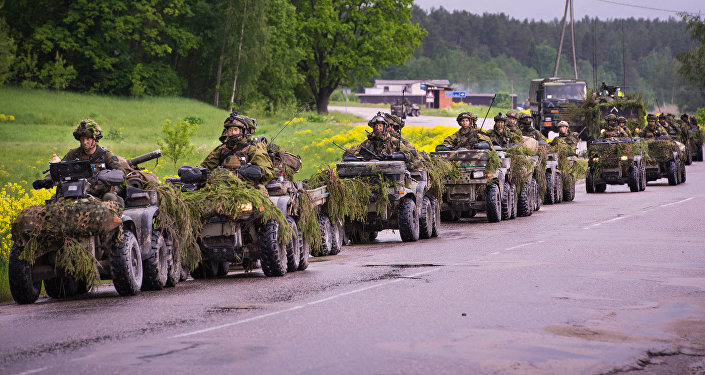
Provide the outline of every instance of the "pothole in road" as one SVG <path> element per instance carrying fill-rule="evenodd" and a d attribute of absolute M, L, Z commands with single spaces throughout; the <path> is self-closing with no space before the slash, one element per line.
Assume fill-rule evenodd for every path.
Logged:
<path fill-rule="evenodd" d="M 386 267 L 402 269 L 413 268 L 439 267 L 443 266 L 438 264 L 425 263 L 423 264 L 368 264 L 363 266 L 366 267 Z"/>
<path fill-rule="evenodd" d="M 258 306 L 250 305 L 239 305 L 235 306 L 218 306 L 207 309 L 206 312 L 211 314 L 226 313 L 237 311 L 243 311 L 256 310 L 260 308 Z"/>

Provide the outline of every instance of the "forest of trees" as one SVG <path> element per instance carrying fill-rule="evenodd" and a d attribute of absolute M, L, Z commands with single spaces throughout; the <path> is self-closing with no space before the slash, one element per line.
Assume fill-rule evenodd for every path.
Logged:
<path fill-rule="evenodd" d="M 552 22 L 519 20 L 513 19 L 503 14 L 488 14 L 478 15 L 463 11 L 449 11 L 442 8 L 426 11 L 415 8 L 411 19 L 429 32 L 420 46 L 404 65 L 391 66 L 380 75 L 385 79 L 448 79 L 457 87 L 477 92 L 514 91 L 522 101 L 528 96 L 529 79 L 550 77 L 553 73 L 561 29 L 561 20 L 557 19 Z M 705 89 L 688 82 L 677 73 L 680 65 L 676 55 L 693 47 L 694 43 L 686 30 L 686 22 L 674 18 L 662 21 L 629 18 L 622 20 L 594 20 L 586 17 L 575 22 L 576 52 L 579 78 L 584 79 L 593 87 L 593 53 L 596 53 L 597 85 L 603 83 L 622 86 L 624 81 L 623 61 L 626 68 L 626 88 L 628 92 L 639 91 L 651 104 L 676 103 L 685 111 L 705 106 Z M 568 30 L 564 43 L 558 76 L 573 77 L 570 35 Z M 563 11 L 556 7 L 556 13 Z"/>
<path fill-rule="evenodd" d="M 227 109 L 231 104 L 240 109 L 255 107 L 274 110 L 312 102 L 325 113 L 330 94 L 339 86 L 362 88 L 374 79 L 449 79 L 455 86 L 477 92 L 514 91 L 522 100 L 527 96 L 529 79 L 552 76 L 561 22 L 519 21 L 502 14 L 477 15 L 462 11 L 449 12 L 443 8 L 427 11 L 414 7 L 413 0 L 390 0 L 333 2 L 322 0 L 135 0 L 127 2 L 107 0 L 44 0 L 0 1 L 0 84 L 100 93 L 137 97 L 173 95 L 192 97 Z M 579 77 L 593 83 L 593 51 L 596 55 L 598 82 L 621 85 L 624 78 L 622 59 L 624 41 L 627 91 L 640 91 L 650 103 L 676 103 L 685 111 L 705 106 L 705 86 L 693 83 L 698 71 L 688 81 L 679 74 L 680 61 L 675 57 L 697 45 L 687 33 L 686 23 L 679 18 L 662 21 L 634 19 L 602 21 L 585 18 L 575 23 Z M 572 76 L 569 38 L 564 47 L 559 76 Z"/>

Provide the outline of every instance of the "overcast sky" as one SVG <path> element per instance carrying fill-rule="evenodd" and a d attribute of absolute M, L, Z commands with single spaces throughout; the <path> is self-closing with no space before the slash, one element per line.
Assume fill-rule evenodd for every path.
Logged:
<path fill-rule="evenodd" d="M 705 0 L 672 0 L 668 1 L 660 0 L 573 0 L 574 14 L 574 19 L 581 19 L 586 15 L 600 19 L 617 18 L 652 18 L 667 19 L 671 17 L 678 17 L 677 12 L 685 11 L 705 16 Z M 442 7 L 448 10 L 465 10 L 474 14 L 491 13 L 504 13 L 513 18 L 520 19 L 552 20 L 555 18 L 562 19 L 565 7 L 565 0 L 419 0 L 415 0 L 416 5 L 425 10 Z"/>

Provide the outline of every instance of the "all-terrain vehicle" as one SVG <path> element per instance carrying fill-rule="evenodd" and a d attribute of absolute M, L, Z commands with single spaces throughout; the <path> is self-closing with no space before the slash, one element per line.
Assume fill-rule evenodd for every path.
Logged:
<path fill-rule="evenodd" d="M 369 199 L 367 219 L 364 223 L 349 221 L 344 224 L 346 238 L 353 242 L 364 242 L 376 238 L 378 232 L 385 229 L 399 229 L 402 241 L 407 242 L 416 241 L 420 238 L 425 239 L 438 236 L 440 226 L 440 209 L 437 199 L 429 194 L 428 176 L 426 171 L 411 171 L 407 169 L 404 161 L 394 160 L 385 160 L 381 156 L 369 161 L 364 161 L 354 156 L 348 156 L 336 165 L 337 173 L 340 178 L 365 178 L 376 187 L 376 191 Z"/>
<path fill-rule="evenodd" d="M 612 138 L 595 140 L 588 142 L 588 168 L 586 176 L 586 193 L 605 193 L 607 185 L 620 185 L 627 184 L 632 192 L 644 191 L 646 187 L 646 161 L 644 157 L 645 152 L 642 141 L 638 138 Z"/>
<path fill-rule="evenodd" d="M 649 158 L 646 164 L 646 168 L 645 173 L 647 182 L 657 180 L 661 178 L 667 178 L 669 185 L 676 185 L 686 181 L 686 169 L 684 159 L 685 151 L 685 147 L 682 143 L 672 140 L 667 136 L 647 140 Z"/>
<path fill-rule="evenodd" d="M 401 118 L 412 117 L 416 117 L 420 116 L 420 108 L 418 104 L 403 103 L 393 103 L 390 107 L 391 114 L 397 116 Z"/>
<path fill-rule="evenodd" d="M 522 146 L 513 144 L 506 150 L 506 157 L 511 160 L 511 182 L 516 193 L 515 197 L 516 203 L 516 216 L 522 217 L 531 216 L 533 212 L 540 209 L 543 198 L 539 193 L 539 187 L 538 180 L 540 175 L 545 175 L 545 168 L 541 168 L 540 157 L 535 154 L 538 149 L 538 143 L 535 139 L 528 137 L 524 137 Z"/>
<path fill-rule="evenodd" d="M 89 161 L 62 161 L 50 164 L 49 170 L 51 179 L 43 188 L 57 187 L 57 194 L 43 206 L 30 207 L 23 210 L 12 224 L 12 238 L 14 243 L 9 258 L 9 287 L 14 300 L 22 304 L 33 303 L 38 298 L 43 281 L 46 293 L 53 298 L 69 297 L 85 292 L 100 279 L 112 279 L 115 288 L 120 295 L 133 295 L 140 291 L 143 280 L 142 258 L 151 252 L 151 248 L 142 250 L 139 239 L 142 223 L 125 214 L 117 201 L 103 201 L 88 194 L 89 186 L 99 182 L 108 186 L 118 186 L 124 182 L 123 172 L 115 170 L 103 170 L 97 173 Z"/>
<path fill-rule="evenodd" d="M 559 153 L 555 152 L 547 152 L 546 163 L 545 169 L 546 185 L 546 189 L 544 194 L 543 201 L 546 204 L 555 204 L 563 202 L 563 177 L 558 168 L 558 165 L 560 157 Z M 540 142 L 540 147 L 546 147 L 545 141 Z"/>
<path fill-rule="evenodd" d="M 136 235 L 142 251 L 143 274 L 142 290 L 160 290 L 166 287 L 170 287 L 187 278 L 188 269 L 182 266 L 179 258 L 175 252 L 173 234 L 157 225 L 159 215 L 168 214 L 159 212 L 159 194 L 151 187 L 150 183 L 158 183 L 158 178 L 153 174 L 140 169 L 139 164 L 161 157 L 161 149 L 130 159 L 118 158 L 126 173 L 126 185 L 120 194 L 124 199 L 125 207 L 124 214 L 129 217 L 136 223 Z"/>
<path fill-rule="evenodd" d="M 438 145 L 435 152 L 430 154 L 456 163 L 461 176 L 457 179 L 449 178 L 445 180 L 446 191 L 443 195 L 441 207 L 441 220 L 446 221 L 454 221 L 460 218 L 467 218 L 475 216 L 476 212 L 485 212 L 489 222 L 496 222 L 515 218 L 517 209 L 516 194 L 516 187 L 511 182 L 511 159 L 505 157 L 505 149 L 495 146 L 495 150 L 490 150 L 488 145 L 479 145 L 485 149 L 464 149 L 453 150 L 444 145 Z"/>
<path fill-rule="evenodd" d="M 703 135 L 700 129 L 689 129 L 688 136 L 689 148 L 691 151 L 692 161 L 704 161 L 703 156 Z"/>

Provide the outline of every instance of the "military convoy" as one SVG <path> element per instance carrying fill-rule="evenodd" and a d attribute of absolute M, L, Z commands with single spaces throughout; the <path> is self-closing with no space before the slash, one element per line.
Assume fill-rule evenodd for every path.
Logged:
<path fill-rule="evenodd" d="M 654 181 L 663 178 L 667 178 L 669 185 L 676 185 L 686 181 L 686 170 L 684 158 L 685 152 L 685 147 L 682 143 L 672 140 L 665 136 L 654 139 L 647 140 L 649 156 L 645 169 L 646 181 Z"/>

